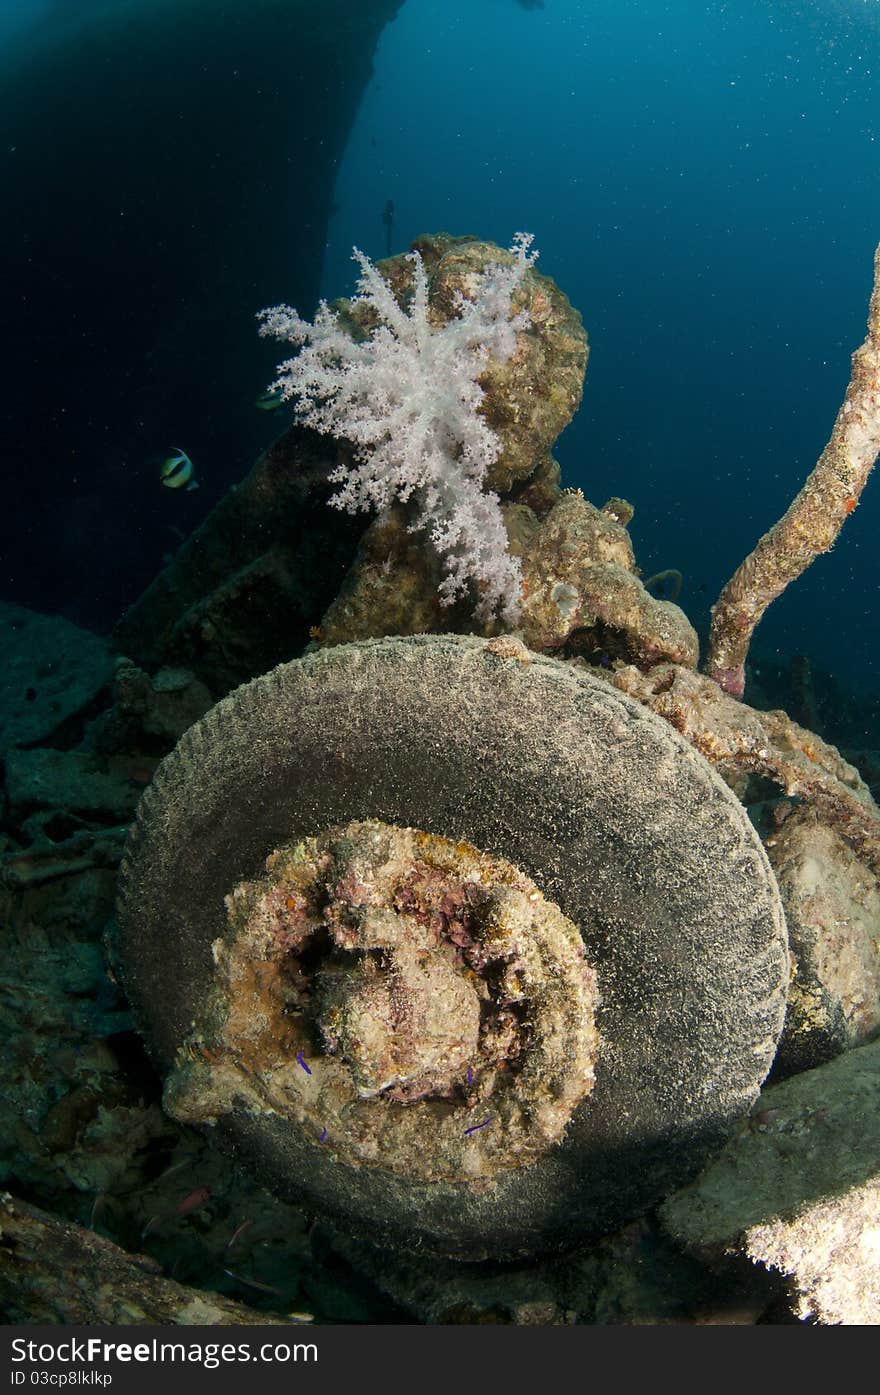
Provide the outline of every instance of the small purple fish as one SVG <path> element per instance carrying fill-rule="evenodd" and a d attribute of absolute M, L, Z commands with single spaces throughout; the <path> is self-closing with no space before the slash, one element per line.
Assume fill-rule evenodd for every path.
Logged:
<path fill-rule="evenodd" d="M 327 1130 L 325 1126 L 322 1130 L 319 1140 L 320 1144 L 326 1142 L 327 1136 Z"/>
<path fill-rule="evenodd" d="M 491 1116 L 488 1117 L 481 1123 L 470 1127 L 464 1130 L 464 1135 L 468 1136 L 486 1127 L 491 1121 Z"/>
<path fill-rule="evenodd" d="M 313 1073 L 304 1059 L 303 1052 L 301 1049 L 296 1058 L 298 1063 L 306 1074 L 310 1075 Z"/>

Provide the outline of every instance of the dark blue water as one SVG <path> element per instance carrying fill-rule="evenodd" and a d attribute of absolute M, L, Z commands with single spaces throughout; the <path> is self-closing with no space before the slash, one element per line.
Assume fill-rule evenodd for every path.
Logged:
<path fill-rule="evenodd" d="M 395 251 L 423 231 L 469 232 L 507 244 L 519 228 L 535 233 L 541 262 L 582 312 L 593 345 L 583 407 L 557 447 L 565 478 L 598 504 L 617 493 L 636 505 L 632 534 L 644 574 L 675 566 L 686 576 L 680 602 L 698 624 L 732 569 L 789 502 L 827 440 L 849 374 L 849 355 L 863 337 L 873 249 L 880 237 L 880 4 L 875 0 L 729 0 L 547 0 L 540 10 L 508 0 L 408 0 L 383 36 L 338 177 L 322 275 L 325 295 L 345 294 L 353 286 L 352 243 L 374 257 L 386 253 L 382 209 L 393 198 Z M 164 54 L 161 86 L 138 84 L 137 62 L 123 87 L 96 72 L 87 139 L 62 142 L 66 184 L 63 206 L 39 204 L 57 141 L 38 92 L 26 120 L 0 133 L 0 156 L 27 186 L 12 229 L 16 287 L 27 276 L 3 350 L 9 368 L 3 414 L 6 539 L 0 593 L 106 627 L 159 567 L 164 553 L 241 474 L 274 427 L 251 411 L 263 360 L 252 342 L 252 309 L 297 295 L 297 237 L 324 235 L 297 225 L 295 192 L 319 167 L 320 141 L 293 161 L 274 144 L 286 98 L 302 77 L 256 35 L 241 72 L 242 111 L 260 110 L 273 90 L 258 139 L 236 153 L 227 77 L 241 58 L 236 16 L 249 11 L 245 0 L 212 7 L 231 19 L 227 46 L 222 25 L 201 54 L 178 39 L 172 6 L 127 0 L 109 10 L 154 11 Z M 880 688 L 880 602 L 877 573 L 880 480 L 872 480 L 836 547 L 774 604 L 758 633 L 757 648 L 800 653 L 870 688 Z M 37 19 L 45 42 L 76 44 L 76 27 L 89 5 L 5 1 L 0 9 L 0 44 Z M 210 462 L 199 492 L 182 501 L 157 488 L 151 460 L 173 443 Z M 96 134 L 143 110 L 145 128 L 133 158 L 95 164 Z M 169 129 L 192 146 L 194 177 L 167 182 Z M 223 255 L 223 231 L 231 222 L 254 243 L 244 258 Z M 230 203 L 220 202 L 210 172 L 227 160 Z M 46 346 L 69 341 L 72 322 L 84 351 L 72 359 Z M 64 73 L 51 120 L 61 128 Z"/>

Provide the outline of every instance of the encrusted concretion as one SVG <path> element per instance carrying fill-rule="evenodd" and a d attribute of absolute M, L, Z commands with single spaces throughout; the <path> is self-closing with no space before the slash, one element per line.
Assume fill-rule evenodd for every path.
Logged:
<path fill-rule="evenodd" d="M 241 1103 L 252 1113 L 272 1113 L 296 1122 L 314 1140 L 351 1164 L 374 1166 L 423 1181 L 481 1179 L 530 1162 L 561 1138 L 573 1110 L 590 1090 L 594 1079 L 596 975 L 587 963 L 580 932 L 528 877 L 503 859 L 481 854 L 469 844 L 372 820 L 352 823 L 275 851 L 268 857 L 266 878 L 239 884 L 227 899 L 228 929 L 214 945 L 216 985 L 166 1085 L 166 1108 L 180 1120 L 211 1123 Z"/>

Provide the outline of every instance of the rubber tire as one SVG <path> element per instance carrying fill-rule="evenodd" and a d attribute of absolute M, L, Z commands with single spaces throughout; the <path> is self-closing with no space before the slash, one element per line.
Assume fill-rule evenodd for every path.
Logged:
<path fill-rule="evenodd" d="M 601 1047 L 594 1090 L 575 1112 L 563 1141 L 536 1163 L 503 1175 L 491 1189 L 420 1183 L 341 1163 L 282 1118 L 236 1112 L 217 1125 L 218 1135 L 266 1186 L 287 1199 L 305 1198 L 341 1226 L 378 1242 L 472 1259 L 516 1257 L 567 1245 L 623 1223 L 693 1176 L 748 1110 L 770 1067 L 783 1022 L 788 965 L 785 923 L 775 879 L 745 810 L 703 757 L 660 719 L 588 671 L 512 646 L 465 636 L 373 640 L 324 650 L 278 668 L 232 693 L 184 735 L 143 796 L 120 872 L 118 956 L 135 1015 L 162 1069 L 171 1064 L 212 978 L 211 944 L 225 926 L 224 897 L 238 881 L 258 875 L 273 847 L 350 819 L 373 817 L 470 842 L 517 864 L 582 928 L 588 957 L 599 974 Z"/>

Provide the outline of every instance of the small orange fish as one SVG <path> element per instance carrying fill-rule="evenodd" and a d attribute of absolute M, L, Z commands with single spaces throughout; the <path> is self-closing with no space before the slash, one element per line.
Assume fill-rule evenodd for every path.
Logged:
<path fill-rule="evenodd" d="M 169 1220 L 181 1218 L 202 1207 L 210 1198 L 212 1194 L 210 1188 L 203 1186 L 192 1191 L 186 1196 L 170 1211 L 162 1213 L 158 1213 L 150 1219 L 141 1234 L 142 1239 Z"/>
<path fill-rule="evenodd" d="M 189 1193 L 177 1206 L 172 1214 L 175 1217 L 182 1217 L 204 1205 L 210 1198 L 212 1194 L 210 1188 L 206 1186 L 202 1186 Z"/>

